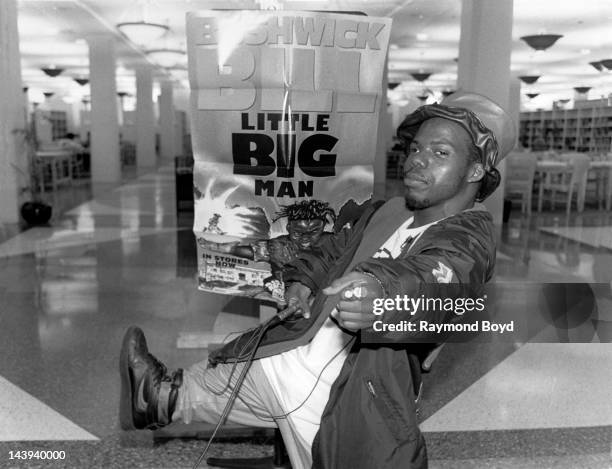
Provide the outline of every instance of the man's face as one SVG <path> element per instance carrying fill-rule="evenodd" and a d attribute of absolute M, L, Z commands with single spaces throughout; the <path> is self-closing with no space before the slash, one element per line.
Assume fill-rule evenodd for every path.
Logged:
<path fill-rule="evenodd" d="M 466 190 L 469 183 L 466 178 L 471 167 L 469 156 L 473 146 L 471 139 L 466 130 L 457 123 L 441 118 L 430 118 L 422 124 L 410 145 L 404 167 L 404 184 L 406 188 L 405 197 L 407 208 L 411 210 L 419 210 L 443 204 Z"/>
<path fill-rule="evenodd" d="M 314 220 L 293 220 L 288 222 L 287 229 L 290 238 L 301 250 L 306 250 L 317 244 L 324 230 L 325 222 L 319 218 Z"/>

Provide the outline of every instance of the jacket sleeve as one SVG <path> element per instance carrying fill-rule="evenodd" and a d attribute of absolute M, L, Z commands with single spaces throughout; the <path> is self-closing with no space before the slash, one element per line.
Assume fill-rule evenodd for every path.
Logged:
<path fill-rule="evenodd" d="M 299 282 L 309 287 L 313 293 L 324 287 L 324 283 L 331 265 L 342 255 L 346 246 L 350 241 L 352 234 L 352 230 L 348 229 L 344 229 L 340 232 L 328 237 L 315 249 L 311 251 L 301 253 L 299 257 L 285 265 L 283 269 L 283 279 L 286 284 L 294 282 Z"/>
<path fill-rule="evenodd" d="M 372 274 L 381 281 L 388 298 L 405 297 L 420 298 L 437 297 L 443 299 L 469 298 L 473 299 L 481 294 L 482 286 L 489 278 L 494 263 L 495 247 L 490 233 L 485 232 L 480 236 L 474 236 L 473 227 L 450 226 L 441 226 L 431 229 L 427 240 L 417 252 L 398 259 L 370 259 L 357 265 L 355 270 Z M 408 311 L 396 308 L 390 311 L 385 311 L 382 317 L 385 322 L 398 322 L 403 319 L 414 323 L 423 320 L 438 323 L 447 323 L 467 320 L 469 315 L 456 314 L 454 310 L 426 310 Z M 408 332 L 402 333 L 395 332 L 389 335 L 396 342 L 410 341 L 418 335 L 419 341 L 440 342 L 440 335 L 436 333 Z"/>
<path fill-rule="evenodd" d="M 283 270 L 283 279 L 286 284 L 293 282 L 299 282 L 309 287 L 315 293 L 327 285 L 327 276 L 333 266 L 362 235 L 366 225 L 375 211 L 382 205 L 382 201 L 363 203 L 359 218 L 352 223 L 338 232 L 328 236 L 312 251 L 301 253 L 299 257 L 286 265 Z"/>

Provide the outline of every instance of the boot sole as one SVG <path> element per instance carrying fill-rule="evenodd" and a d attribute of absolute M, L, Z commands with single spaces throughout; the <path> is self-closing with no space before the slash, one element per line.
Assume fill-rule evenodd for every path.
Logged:
<path fill-rule="evenodd" d="M 132 332 L 138 328 L 135 327 L 130 327 L 126 332 L 123 340 L 119 362 L 119 368 L 121 380 L 119 411 L 120 428 L 125 431 L 138 429 L 134 426 L 133 412 L 133 406 L 132 401 L 133 397 L 133 388 L 132 381 L 129 370 L 128 349 L 128 339 Z"/>

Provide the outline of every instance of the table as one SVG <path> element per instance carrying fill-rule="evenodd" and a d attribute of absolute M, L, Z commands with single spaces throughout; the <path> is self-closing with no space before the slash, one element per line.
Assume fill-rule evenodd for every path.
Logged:
<path fill-rule="evenodd" d="M 596 171 L 603 174 L 604 180 L 603 200 L 606 210 L 612 209 L 612 160 L 601 160 L 599 161 L 591 161 L 589 164 L 589 171 Z M 572 171 L 571 162 L 560 160 L 539 160 L 536 165 L 536 171 L 542 174 L 546 177 L 553 174 L 558 174 Z M 584 201 L 586 194 L 586 184 L 580 184 L 577 193 L 577 198 L 578 211 L 583 211 L 584 205 Z M 542 184 L 540 187 L 540 199 L 542 195 Z M 602 204 L 602 199 L 600 199 L 600 208 Z"/>
<path fill-rule="evenodd" d="M 43 150 L 37 151 L 35 156 L 38 164 L 38 173 L 40 180 L 41 192 L 44 192 L 46 183 L 45 179 L 46 169 L 50 169 L 48 173 L 51 177 L 50 184 L 54 192 L 59 185 L 65 183 L 72 184 L 72 161 L 73 151 L 65 149 L 58 149 L 56 150 Z"/>

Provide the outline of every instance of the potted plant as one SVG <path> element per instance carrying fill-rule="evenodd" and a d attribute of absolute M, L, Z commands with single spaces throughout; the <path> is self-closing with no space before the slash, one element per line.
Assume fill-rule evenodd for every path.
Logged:
<path fill-rule="evenodd" d="M 26 127 L 12 130 L 16 140 L 16 147 L 18 151 L 26 156 L 25 160 L 28 167 L 24 168 L 17 165 L 12 166 L 23 176 L 20 191 L 20 196 L 25 199 L 20 208 L 21 216 L 28 226 L 32 226 L 47 225 L 52 215 L 52 206 L 42 200 L 41 195 L 42 184 L 44 184 L 37 170 L 38 166 L 36 159 L 36 142 L 35 133 Z"/>

